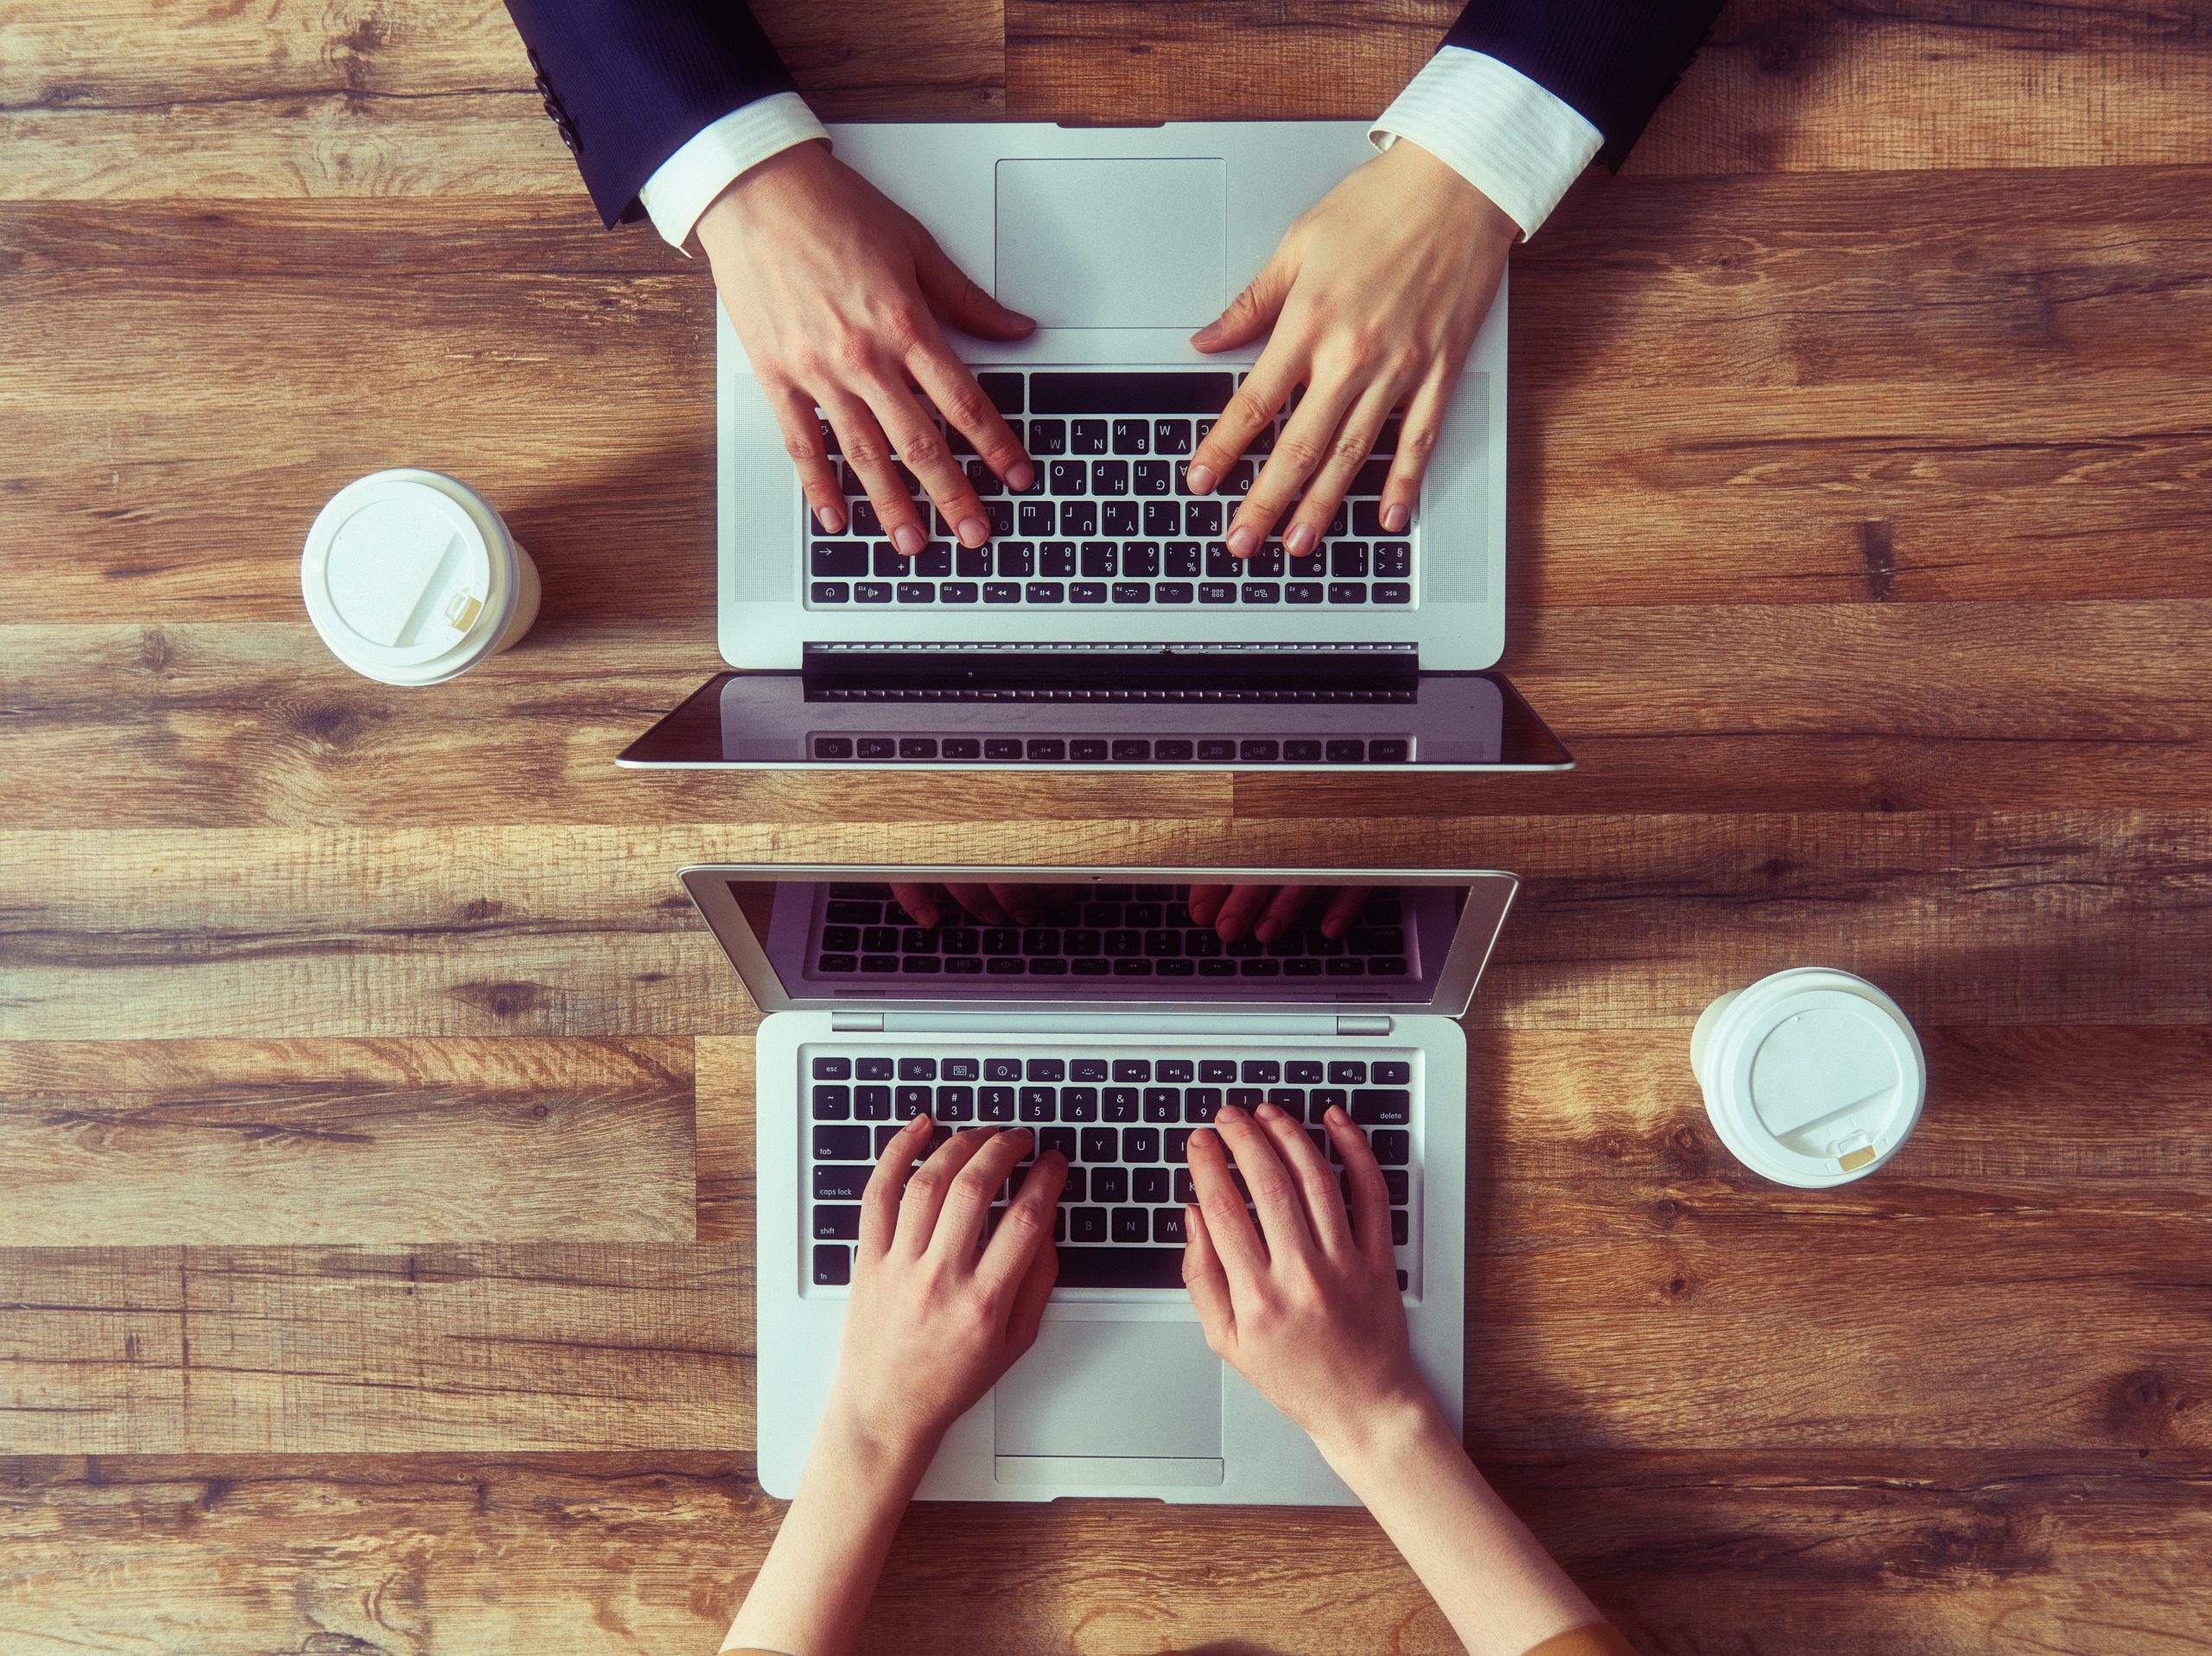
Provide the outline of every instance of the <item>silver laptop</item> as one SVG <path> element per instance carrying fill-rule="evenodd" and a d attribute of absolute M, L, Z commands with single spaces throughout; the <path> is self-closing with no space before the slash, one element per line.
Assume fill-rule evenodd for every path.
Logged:
<path fill-rule="evenodd" d="M 1185 492 L 1186 459 L 1262 346 L 1207 358 L 1187 341 L 1264 263 L 1293 219 L 1373 154 L 1363 123 L 1274 123 L 1098 129 L 1015 124 L 857 125 L 836 129 L 837 152 L 929 226 L 955 260 L 1040 326 L 1011 346 L 963 339 L 963 353 L 1037 463 L 1036 486 L 1017 496 L 969 460 L 995 534 L 986 549 L 963 549 L 917 490 L 937 537 L 912 562 L 894 552 L 850 473 L 849 532 L 824 535 L 807 511 L 780 434 L 726 315 L 718 313 L 719 644 L 731 667 L 621 756 L 632 765 L 801 766 L 1565 769 L 1572 761 L 1494 667 L 1504 644 L 1504 291 L 1472 347 L 1408 531 L 1384 532 L 1378 498 L 1399 435 L 1392 421 L 1317 553 L 1293 560 L 1274 542 L 1248 562 L 1231 560 L 1221 538 L 1281 421 L 1211 498 Z"/>
<path fill-rule="evenodd" d="M 757 1032 L 759 1466 L 763 1488 L 780 1498 L 793 1494 L 834 1373 L 863 1186 L 875 1157 L 902 1122 L 926 1109 L 945 1132 L 974 1123 L 1028 1126 L 1071 1164 L 1058 1215 L 1058 1281 L 1036 1347 L 948 1435 L 919 1491 L 925 1498 L 1033 1501 L 1100 1495 L 1211 1503 L 1350 1504 L 1353 1500 L 1304 1437 L 1207 1349 L 1179 1273 L 1189 1134 L 1226 1103 L 1274 1102 L 1312 1123 L 1338 1104 L 1368 1131 L 1390 1187 L 1398 1273 L 1418 1365 L 1451 1418 L 1462 1399 L 1467 1050 L 1459 1025 L 1518 883 L 1512 874 L 1475 871 L 1332 870 L 1288 931 L 1271 943 L 1225 943 L 1189 914 L 1192 885 L 1291 885 L 1316 880 L 1314 870 L 884 868 L 720 865 L 685 868 L 683 883 L 766 1016 Z M 944 888 L 948 881 L 1030 886 L 1036 912 L 1020 926 L 971 920 Z M 934 928 L 912 923 L 918 888 L 943 910 Z"/>

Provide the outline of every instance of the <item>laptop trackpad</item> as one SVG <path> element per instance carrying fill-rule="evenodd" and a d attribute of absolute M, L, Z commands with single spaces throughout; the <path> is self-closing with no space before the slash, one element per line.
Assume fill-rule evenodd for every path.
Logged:
<path fill-rule="evenodd" d="M 1115 1321 L 1046 1322 L 1036 1344 L 998 1385 L 995 1393 L 995 1452 L 998 1456 L 1218 1457 L 1222 1442 L 1222 1367 L 1194 1323 Z"/>
<path fill-rule="evenodd" d="M 995 293 L 1001 301 L 1033 316 L 1043 327 L 1196 328 L 1215 319 L 1225 306 L 1226 164 L 1218 159 L 1008 159 L 996 164 Z"/>

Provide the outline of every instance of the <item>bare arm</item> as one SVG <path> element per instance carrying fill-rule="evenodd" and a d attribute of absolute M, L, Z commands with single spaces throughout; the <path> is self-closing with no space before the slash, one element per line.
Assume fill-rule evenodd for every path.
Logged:
<path fill-rule="evenodd" d="M 1211 1348 L 1311 1436 L 1325 1458 L 1374 1513 L 1474 1656 L 1519 1656 L 1553 1637 L 1601 1621 L 1596 1610 L 1485 1482 L 1423 1384 L 1411 1357 L 1402 1304 L 1395 1288 L 1386 1183 L 1364 1136 L 1340 1107 L 1329 1110 L 1325 1127 L 1344 1164 L 1351 1199 L 1300 1123 L 1270 1103 L 1253 1115 L 1230 1107 L 1190 1139 L 1189 1158 L 1199 1204 L 1188 1211 L 1185 1274 Z M 1229 1174 L 1232 1152 L 1259 1216 L 1256 1229 Z"/>
<path fill-rule="evenodd" d="M 926 1146 L 933 1123 L 925 1114 L 909 1123 L 887 1147 L 864 1194 L 855 1278 L 833 1391 L 791 1507 L 723 1643 L 724 1651 L 762 1649 L 802 1656 L 842 1656 L 853 1649 L 899 1519 L 948 1429 L 1033 1343 L 1058 1270 L 1051 1234 L 1066 1164 L 1056 1153 L 1040 1158 L 986 1244 L 982 1232 L 993 1196 L 1032 1146 L 1027 1129 L 970 1131 L 949 1139 L 910 1179 L 912 1159 Z"/>

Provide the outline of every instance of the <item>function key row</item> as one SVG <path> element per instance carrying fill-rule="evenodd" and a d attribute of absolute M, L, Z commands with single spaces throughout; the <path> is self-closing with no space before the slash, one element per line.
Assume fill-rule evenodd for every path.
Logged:
<path fill-rule="evenodd" d="M 1402 1061 L 1347 1061 L 1207 1060 L 1081 1057 L 1072 1059 L 954 1056 L 900 1058 L 822 1055 L 811 1059 L 810 1075 L 816 1081 L 871 1080 L 1086 1082 L 1274 1085 L 1404 1086 L 1411 1082 L 1411 1063 Z"/>
<path fill-rule="evenodd" d="M 1410 742 L 1403 739 L 1158 739 L 1125 738 L 1060 739 L 1001 737 L 957 738 L 817 735 L 811 739 L 810 755 L 817 760 L 840 760 L 971 763 L 1217 765 L 1404 764 L 1411 758 Z"/>

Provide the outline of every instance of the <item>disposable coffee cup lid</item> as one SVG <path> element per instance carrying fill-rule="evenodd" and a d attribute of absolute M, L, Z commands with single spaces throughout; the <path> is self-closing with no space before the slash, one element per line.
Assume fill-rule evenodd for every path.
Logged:
<path fill-rule="evenodd" d="M 302 560 L 302 589 L 310 618 L 335 656 L 359 672 L 391 683 L 422 683 L 448 676 L 468 666 L 491 638 L 501 588 L 512 585 L 494 574 L 507 555 L 503 545 L 495 552 L 484 524 L 453 484 L 450 492 L 424 473 L 381 473 L 351 484 L 330 500 L 310 530 Z"/>
<path fill-rule="evenodd" d="M 1925 1095 L 1925 1062 L 1912 1029 L 1891 1000 L 1863 980 L 1818 971 L 1768 980 L 1732 1003 L 1714 1031 L 1701 1075 L 1710 1114 L 1727 1146 L 1753 1171 L 1783 1183 L 1811 1188 L 1844 1183 L 1874 1171 L 1897 1151 L 1916 1126 Z"/>

